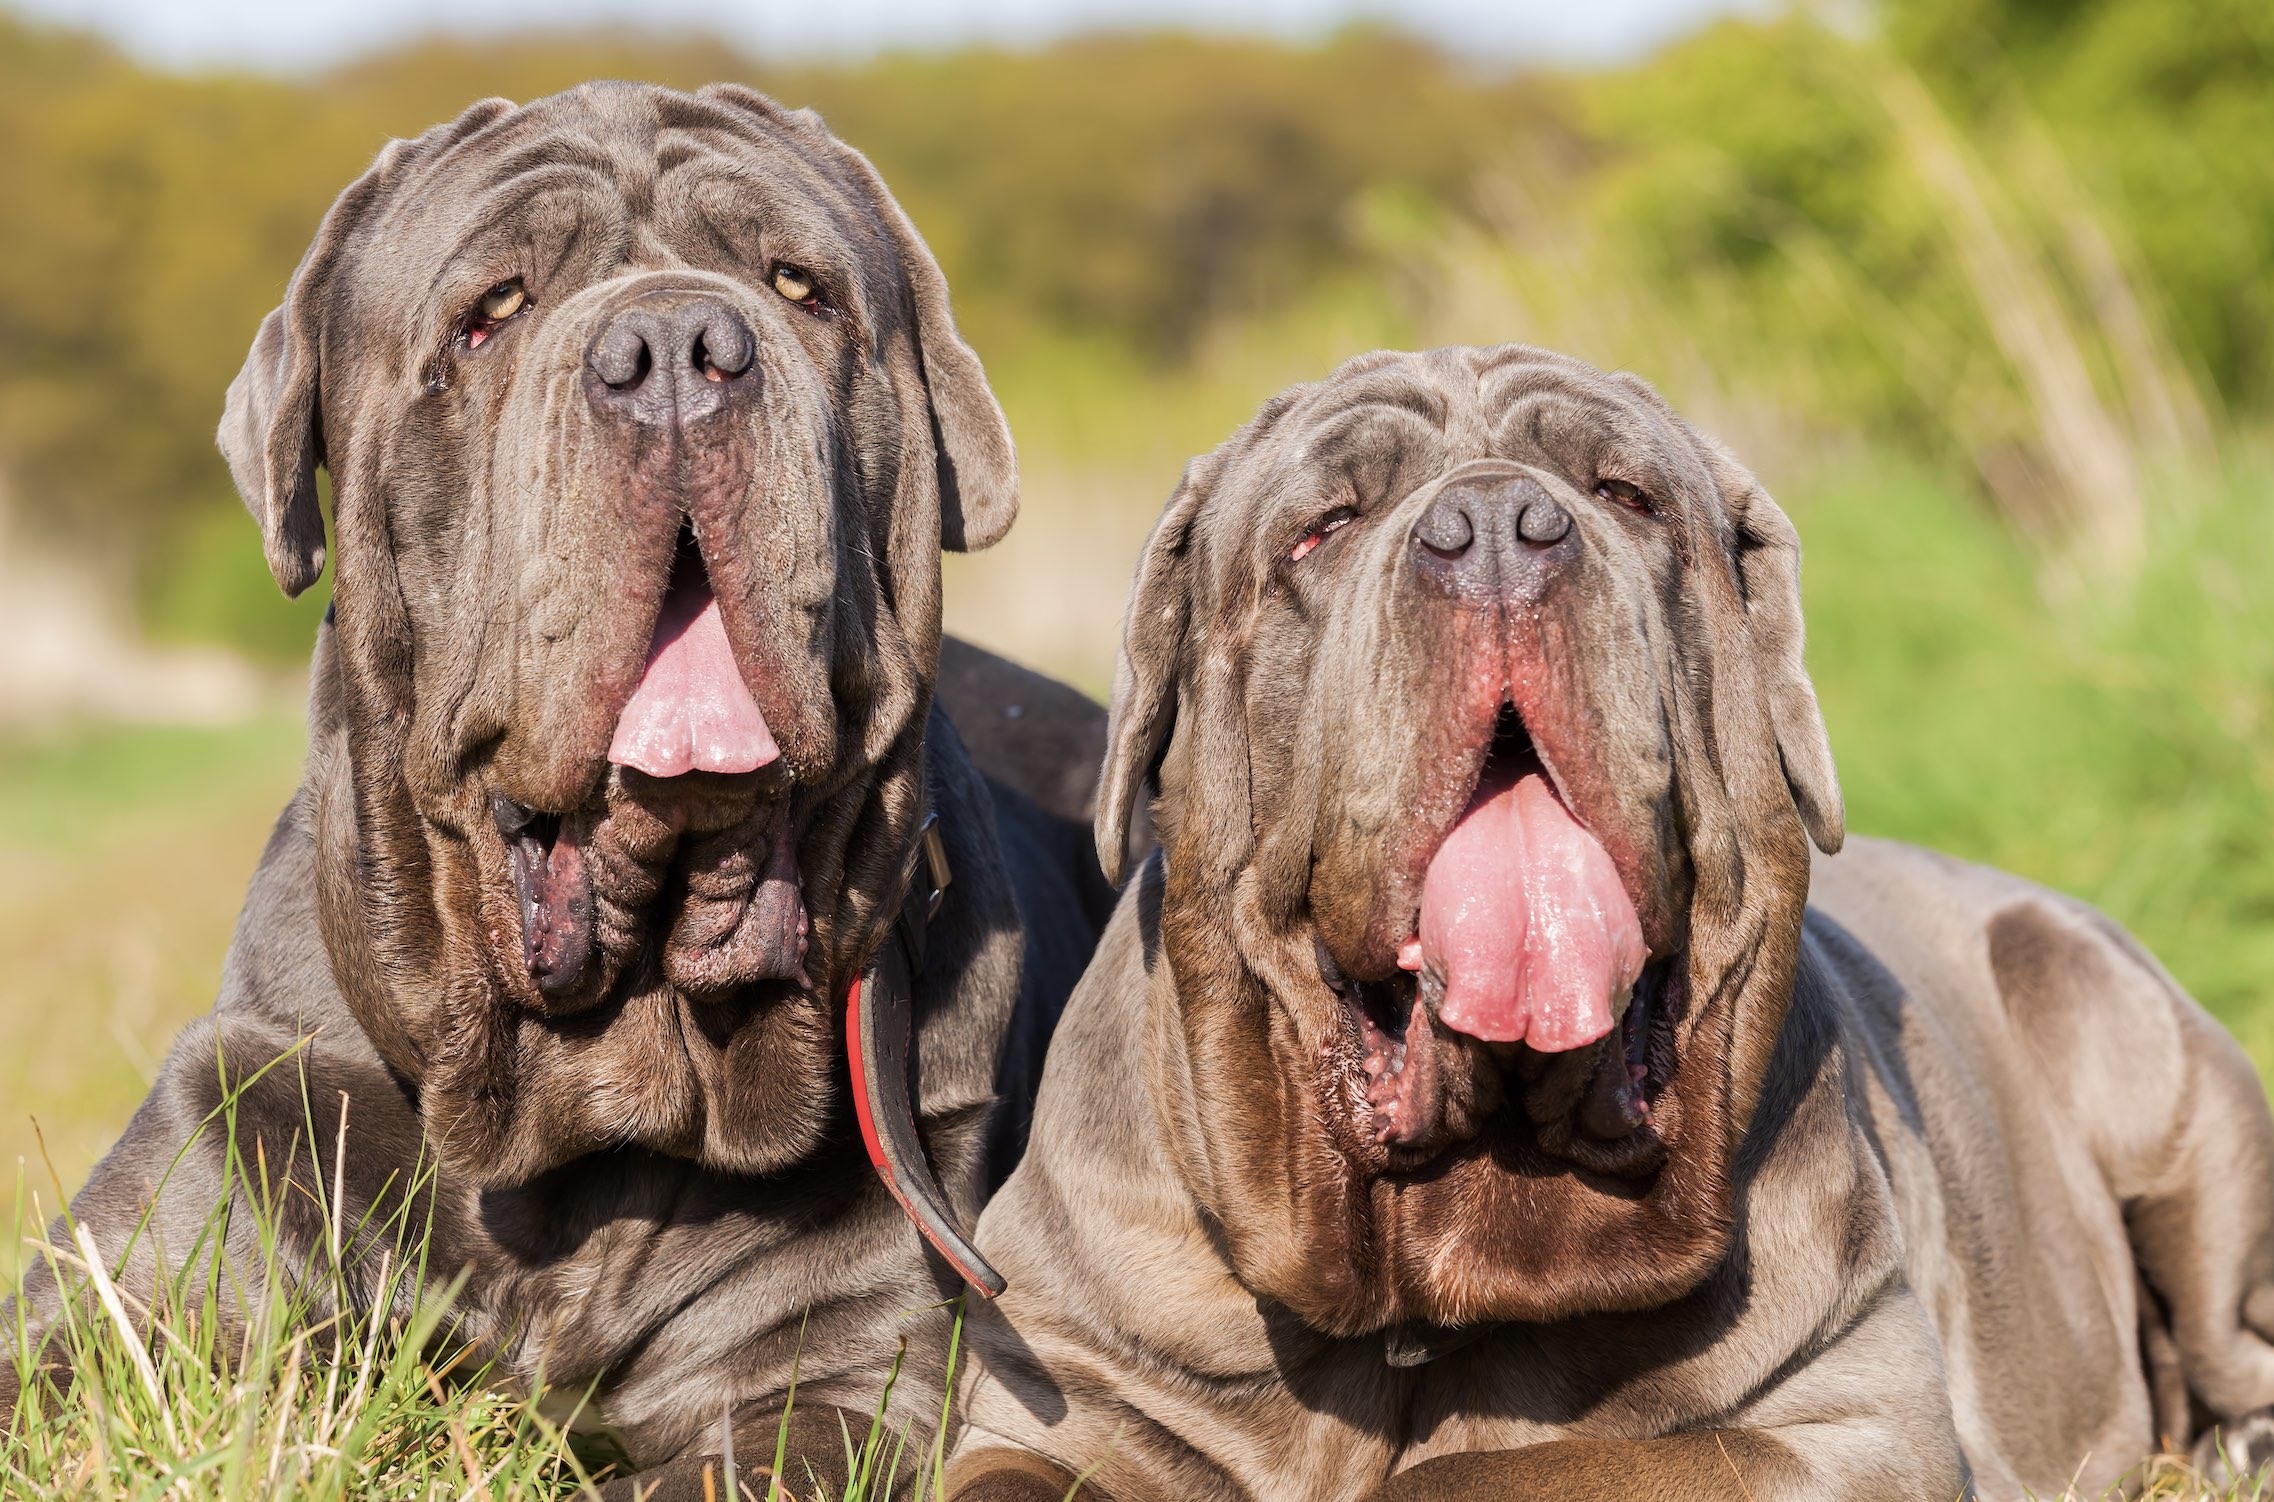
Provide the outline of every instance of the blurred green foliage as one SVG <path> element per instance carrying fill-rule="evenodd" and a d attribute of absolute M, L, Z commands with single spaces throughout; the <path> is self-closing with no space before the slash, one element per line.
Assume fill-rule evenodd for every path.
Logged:
<path fill-rule="evenodd" d="M 1521 127 L 1531 90 L 1513 83 L 1461 79 L 1436 55 L 1391 35 L 1353 34 L 1315 51 L 1155 37 L 1079 41 L 1042 53 L 893 57 L 862 68 L 767 68 L 708 45 L 597 38 L 422 46 L 310 82 L 149 73 L 92 41 L 0 18 L 0 380 L 0 459 L 30 522 L 92 549 L 95 560 L 150 598 L 157 574 L 177 567 L 168 545 L 231 492 L 209 440 L 223 390 L 328 202 L 391 135 L 409 135 L 491 93 L 529 99 L 590 77 L 635 76 L 689 88 L 719 78 L 754 82 L 792 103 L 818 106 L 839 132 L 871 153 L 938 249 L 968 325 L 988 352 L 1069 334 L 1173 361 L 1211 324 L 1291 299 L 1351 253 L 1342 210 L 1365 187 L 1390 182 L 1454 203 L 1500 137 Z"/>
<path fill-rule="evenodd" d="M 2058 134 L 2093 191 L 2111 204 L 2167 297 L 2187 347 L 2239 409 L 2262 415 L 2274 394 L 2274 119 L 2274 7 L 2253 0 L 1904 0 L 1889 10 L 1892 43 L 1936 78 L 1963 118 L 1978 128 L 1997 129 L 2022 111 L 2038 111 Z"/>
<path fill-rule="evenodd" d="M 2255 0 L 1893 1 L 1876 37 L 1856 38 L 1807 18 L 1726 23 L 1631 67 L 1577 75 L 1489 74 L 1384 30 L 1354 29 L 1313 48 L 1147 35 L 1089 37 L 1030 52 L 978 50 L 823 66 L 762 63 L 709 43 L 602 34 L 427 43 L 307 80 L 148 71 L 89 38 L 0 17 L 0 469 L 24 518 L 132 591 L 159 624 L 265 647 L 264 629 L 169 577 L 199 558 L 231 490 L 209 442 L 222 391 L 328 200 L 391 135 L 408 135 L 490 93 L 525 99 L 595 76 L 639 76 L 682 86 L 736 78 L 809 106 L 875 159 L 938 250 L 975 343 L 1012 385 L 1023 363 L 1178 373 L 1266 321 L 1358 299 L 1391 331 L 1480 340 L 1526 333 L 1640 369 L 1694 400 L 1701 370 L 1814 443 L 1858 437 L 1972 476 L 2023 526 L 2049 536 L 2078 520 L 2062 493 L 2101 483 L 2071 463 L 2064 421 L 2108 428 L 2123 441 L 2101 474 L 2130 507 L 2131 452 L 2200 438 L 2207 411 L 2262 418 L 2274 384 L 2274 10 Z M 1530 280 L 1530 318 L 1442 296 L 1448 246 L 1485 246 L 1505 282 Z M 1993 223 L 2004 258 L 1986 271 L 1967 257 Z M 2017 284 L 2036 323 L 2009 317 L 1998 274 Z M 1935 186 L 1943 132 L 1957 145 L 1957 176 Z"/>
<path fill-rule="evenodd" d="M 2244 1040 L 2263 1072 L 2274 1072 L 2274 839 L 2274 590 L 2274 467 L 2259 455 L 2210 480 L 2156 536 L 2138 576 L 2127 585 L 2048 598 L 2035 587 L 2035 559 L 1979 504 L 1916 466 L 1882 461 L 1836 466 L 1782 497 L 1803 534 L 1810 663 L 1836 751 L 1852 830 L 1925 844 L 2023 874 L 2096 903 L 2125 923 Z"/>
<path fill-rule="evenodd" d="M 1021 441 L 1028 513 L 1002 550 L 950 563 L 949 608 L 1019 654 L 1101 690 L 1134 545 L 1188 454 L 1213 444 L 1271 391 L 1373 344 L 1529 339 L 1642 372 L 1770 479 L 1807 539 L 1812 658 L 1858 830 L 1920 840 L 2079 891 L 2130 924 L 2274 1065 L 2274 841 L 2274 507 L 2260 442 L 2274 409 L 2274 15 L 2264 0 L 1890 0 L 1867 31 L 1793 17 L 1723 23 L 1633 65 L 1576 74 L 1485 73 L 1385 31 L 1355 30 L 1312 48 L 1144 35 L 823 66 L 762 64 L 710 44 L 600 35 L 425 44 L 308 79 L 153 73 L 84 38 L 0 18 L 0 492 L 26 529 L 93 562 L 162 636 L 219 639 L 279 661 L 302 656 L 322 597 L 279 603 L 210 439 L 224 388 L 329 200 L 380 148 L 493 93 L 526 99 L 591 77 L 635 76 L 684 87 L 735 78 L 812 107 L 875 160 L 935 247 Z M 34 810 L 108 798 L 130 823 L 194 799 L 200 761 L 121 730 L 119 752 L 0 760 L 0 852 L 33 839 Z M 253 755 L 223 733 L 215 743 L 289 783 L 289 755 Z"/>

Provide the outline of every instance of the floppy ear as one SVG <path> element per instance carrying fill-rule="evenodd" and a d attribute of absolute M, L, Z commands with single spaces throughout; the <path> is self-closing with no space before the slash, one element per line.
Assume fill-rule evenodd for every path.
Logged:
<path fill-rule="evenodd" d="M 781 128 L 795 131 L 829 150 L 869 196 L 900 257 L 913 300 L 921 368 L 929 396 L 938 453 L 942 548 L 952 551 L 977 551 L 999 542 L 1015 521 L 1019 504 L 1016 459 L 1010 430 L 977 356 L 960 335 L 953 318 L 946 281 L 926 243 L 864 155 L 830 134 L 819 116 L 810 110 L 786 110 L 766 96 L 741 85 L 713 84 L 699 91 L 702 97 L 730 104 Z"/>
<path fill-rule="evenodd" d="M 273 576 L 287 597 L 296 597 L 317 580 L 325 562 L 325 535 L 314 472 L 326 460 L 321 418 L 320 350 L 332 279 L 343 248 L 369 218 L 402 164 L 429 149 L 454 143 L 515 108 L 510 100 L 491 98 L 472 105 L 453 122 L 433 128 L 415 140 L 391 140 L 368 170 L 333 203 L 295 272 L 282 305 L 264 318 L 243 367 L 228 389 L 216 440 L 243 500 L 262 529 L 265 554 Z"/>
<path fill-rule="evenodd" d="M 921 359 L 932 410 L 939 455 L 942 547 L 951 551 L 977 551 L 1000 541 L 1015 521 L 1018 509 L 1018 480 L 1013 437 L 976 354 L 960 336 L 953 319 L 946 282 L 925 242 L 862 157 L 851 152 L 873 184 L 909 275 L 916 308 Z"/>
<path fill-rule="evenodd" d="M 1804 629 L 1800 587 L 1800 541 L 1794 526 L 1755 478 L 1715 438 L 1696 434 L 1735 525 L 1735 565 L 1745 604 L 1747 626 L 1760 668 L 1784 773 L 1803 823 L 1814 844 L 1826 854 L 1837 853 L 1844 841 L 1844 808 L 1828 737 L 1804 661 Z"/>
<path fill-rule="evenodd" d="M 265 316 L 245 363 L 229 387 L 216 440 L 245 504 L 261 527 L 266 560 L 285 596 L 296 597 L 319 578 L 325 561 L 325 536 L 314 471 L 323 458 L 317 403 L 317 341 L 298 305 L 306 261 L 284 305 Z"/>
<path fill-rule="evenodd" d="M 1150 536 L 1142 553 L 1127 606 L 1110 707 L 1106 754 L 1098 793 L 1095 836 L 1099 861 L 1109 882 L 1118 886 L 1126 870 L 1129 832 L 1137 805 L 1167 746 L 1176 718 L 1176 686 L 1191 610 L 1190 550 L 1192 521 L 1214 477 L 1214 456 L 1193 460 Z"/>

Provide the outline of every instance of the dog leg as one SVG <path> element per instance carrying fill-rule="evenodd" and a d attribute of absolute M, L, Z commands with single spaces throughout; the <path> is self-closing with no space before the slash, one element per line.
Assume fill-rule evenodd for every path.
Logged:
<path fill-rule="evenodd" d="M 2143 1273 L 2169 1309 L 2171 1330 L 2188 1386 L 2218 1417 L 2230 1421 L 2274 1404 L 2274 1120 L 2255 1072 L 2233 1039 L 2183 997 L 2174 997 L 2187 1068 L 2164 1168 L 2127 1205 L 2126 1220 Z"/>
<path fill-rule="evenodd" d="M 2137 1264 L 2162 1306 L 2186 1387 L 2218 1419 L 2231 1420 L 2274 1404 L 2274 1118 L 2255 1070 L 2235 1040 L 2116 926 L 2075 905 L 2033 901 L 2003 909 L 1989 924 L 1990 956 L 2008 1011 L 2097 1162 L 2124 1215 Z"/>

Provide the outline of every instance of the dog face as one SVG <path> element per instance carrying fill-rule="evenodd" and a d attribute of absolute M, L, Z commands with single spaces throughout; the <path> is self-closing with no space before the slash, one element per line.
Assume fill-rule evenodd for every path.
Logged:
<path fill-rule="evenodd" d="M 986 546 L 1011 524 L 1016 485 L 1008 433 L 974 356 L 955 333 L 938 268 L 871 169 L 818 123 L 744 90 L 591 85 L 520 108 L 492 100 L 413 141 L 395 143 L 336 204 L 231 390 L 220 439 L 288 593 L 318 576 L 325 542 L 313 471 L 325 464 L 334 482 L 336 625 L 320 648 L 312 783 L 318 795 L 326 939 L 360 1021 L 420 1093 L 430 1130 L 478 1181 L 514 1182 L 587 1151 L 631 1142 L 751 1173 L 794 1160 L 821 1132 L 834 1092 L 827 1001 L 890 909 L 922 795 L 921 734 L 939 649 L 939 549 Z"/>
<path fill-rule="evenodd" d="M 1828 746 L 1801 660 L 1797 538 L 1757 483 L 1640 382 L 1531 349 L 1368 356 L 1282 398 L 1189 473 L 1148 545 L 1129 610 L 1101 808 L 1100 850 L 1113 870 L 1143 781 L 1157 774 L 1164 871 L 1159 932 L 1184 1055 L 1155 1082 L 1181 1168 L 1221 1225 L 1244 1281 L 1326 1330 L 1349 1335 L 1408 1319 L 1451 1325 L 1649 1306 L 1685 1291 L 1727 1249 L 1730 1163 L 1785 1008 L 1808 872 L 1803 828 L 1829 851 L 1843 824 Z"/>

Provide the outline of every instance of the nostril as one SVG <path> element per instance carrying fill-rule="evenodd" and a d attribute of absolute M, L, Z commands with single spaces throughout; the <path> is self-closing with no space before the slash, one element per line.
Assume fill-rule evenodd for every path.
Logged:
<path fill-rule="evenodd" d="M 592 371 L 609 387 L 619 390 L 629 390 L 642 384 L 653 369 L 652 353 L 644 333 L 629 319 L 618 319 L 595 343 L 588 358 Z"/>
<path fill-rule="evenodd" d="M 1520 537 L 1528 544 L 1545 548 L 1559 542 L 1570 532 L 1572 524 L 1571 514 L 1552 499 L 1542 496 L 1525 506 L 1518 519 L 1517 528 Z"/>
<path fill-rule="evenodd" d="M 754 339 L 747 325 L 727 310 L 719 309 L 706 323 L 698 339 L 695 352 L 697 367 L 726 378 L 740 376 L 750 368 L 755 354 Z"/>
<path fill-rule="evenodd" d="M 1441 504 L 1431 507 L 1416 526 L 1413 535 L 1416 541 L 1434 555 L 1447 560 L 1457 559 L 1465 554 L 1474 541 L 1474 525 L 1466 509 L 1462 506 Z"/>

